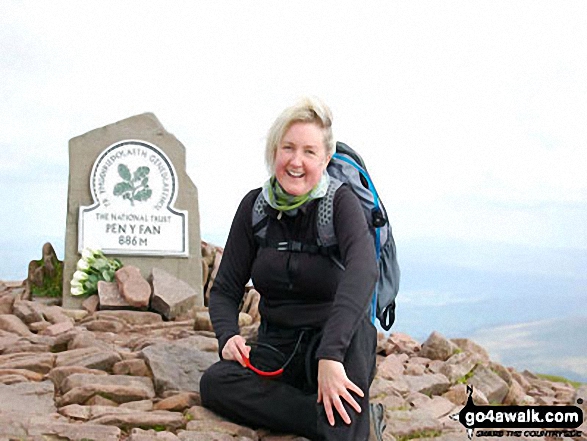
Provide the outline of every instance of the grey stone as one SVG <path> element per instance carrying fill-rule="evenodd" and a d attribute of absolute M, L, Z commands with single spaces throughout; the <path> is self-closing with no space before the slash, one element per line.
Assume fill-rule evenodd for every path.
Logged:
<path fill-rule="evenodd" d="M 415 376 L 403 375 L 403 380 L 407 382 L 410 390 L 420 392 L 429 395 L 441 395 L 449 389 L 450 383 L 444 375 L 440 374 L 424 374 L 426 375 Z"/>
<path fill-rule="evenodd" d="M 431 431 L 440 431 L 442 427 L 441 423 L 433 417 L 431 413 L 425 410 L 420 410 L 417 409 L 409 411 L 396 411 L 386 412 L 386 417 L 387 427 L 385 432 L 389 432 L 398 437 L 411 437 L 415 434 Z"/>
<path fill-rule="evenodd" d="M 29 436 L 36 437 L 32 439 L 65 439 L 73 441 L 93 440 L 108 441 L 116 441 L 120 440 L 122 434 L 120 429 L 117 427 L 106 426 L 89 423 L 83 424 L 68 423 L 54 422 L 56 423 L 34 424 L 28 430 Z"/>
<path fill-rule="evenodd" d="M 226 434 L 235 437 L 242 437 L 256 441 L 260 440 L 258 434 L 252 429 L 227 421 L 200 421 L 196 420 L 188 422 L 186 428 L 188 431 L 203 432 L 214 432 Z"/>
<path fill-rule="evenodd" d="M 91 348 L 86 348 L 70 350 L 57 354 L 56 365 L 57 367 L 64 366 L 80 366 L 93 369 L 97 369 L 107 371 L 111 371 L 113 365 L 121 360 L 121 356 L 116 351 L 104 351 L 98 348 L 90 347 Z"/>
<path fill-rule="evenodd" d="M 455 354 L 448 359 L 440 369 L 440 372 L 448 378 L 451 383 L 455 382 L 466 377 L 466 375 L 470 373 L 481 360 L 481 358 L 476 353 L 463 352 Z"/>
<path fill-rule="evenodd" d="M 495 373 L 487 367 L 483 366 L 478 366 L 475 370 L 474 375 L 469 379 L 468 384 L 472 385 L 475 388 L 480 390 L 486 396 L 490 403 L 497 403 L 501 404 L 507 395 L 509 390 L 507 383 Z"/>
<path fill-rule="evenodd" d="M 473 341 L 469 339 L 461 338 L 451 339 L 451 341 L 457 345 L 460 349 L 466 352 L 476 354 L 480 356 L 481 360 L 485 362 L 489 362 L 490 358 L 488 352 L 481 346 Z"/>
<path fill-rule="evenodd" d="M 92 423 L 96 424 L 111 425 L 123 428 L 130 427 L 152 428 L 159 427 L 164 427 L 170 430 L 176 430 L 185 426 L 185 421 L 183 415 L 177 412 L 159 411 L 143 412 L 135 411 L 131 413 L 120 413 L 105 415 L 92 420 Z"/>
<path fill-rule="evenodd" d="M 89 183 L 91 170 L 97 158 L 110 146 L 120 141 L 130 139 L 141 140 L 154 144 L 166 154 L 176 170 L 178 181 L 178 189 L 174 207 L 180 210 L 188 210 L 188 239 L 189 253 L 188 257 L 163 256 L 159 257 L 149 257 L 127 255 L 119 256 L 125 265 L 131 265 L 140 268 L 143 277 L 147 277 L 153 267 L 161 268 L 187 283 L 198 293 L 202 293 L 201 248 L 197 189 L 185 171 L 185 148 L 172 134 L 168 133 L 152 112 L 131 117 L 105 127 L 99 128 L 70 140 L 69 145 L 69 161 L 70 166 L 66 227 L 64 268 L 63 275 L 63 306 L 68 309 L 78 307 L 84 300 L 70 295 L 70 282 L 80 256 L 77 249 L 78 237 L 78 218 L 80 206 L 88 206 L 93 204 Z M 199 294 L 198 305 L 203 305 L 203 295 Z"/>
<path fill-rule="evenodd" d="M 189 284 L 178 279 L 166 271 L 159 268 L 153 268 L 150 278 L 153 288 L 153 294 L 151 308 L 170 320 L 174 319 L 178 316 L 187 312 L 198 304 L 198 294 Z"/>
<path fill-rule="evenodd" d="M 6 385 L 0 384 L 0 412 L 8 411 L 26 414 L 44 415 L 57 411 L 54 402 L 54 387 L 52 381 L 45 381 L 38 383 L 22 383 L 11 385 Z"/>
<path fill-rule="evenodd" d="M 457 345 L 447 339 L 435 330 L 422 345 L 419 355 L 422 357 L 426 357 L 432 360 L 446 360 L 452 356 L 458 349 Z"/>
<path fill-rule="evenodd" d="M 200 351 L 185 345 L 169 343 L 160 343 L 145 348 L 141 351 L 141 355 L 146 361 L 152 372 L 156 390 L 158 395 L 167 390 L 176 391 L 199 392 L 199 381 L 204 371 L 219 359 L 218 355 L 212 353 Z"/>
<path fill-rule="evenodd" d="M 129 386 L 144 389 L 148 397 L 155 397 L 153 385 L 151 379 L 144 377 L 137 377 L 122 375 L 115 375 L 97 376 L 89 374 L 75 373 L 66 378 L 61 386 L 61 390 L 64 394 L 70 391 L 70 390 L 88 385 L 97 386 Z"/>
<path fill-rule="evenodd" d="M 178 441 L 180 440 L 174 433 L 166 432 L 156 431 L 152 429 L 150 430 L 145 430 L 137 428 L 131 430 L 130 434 L 126 441 Z"/>

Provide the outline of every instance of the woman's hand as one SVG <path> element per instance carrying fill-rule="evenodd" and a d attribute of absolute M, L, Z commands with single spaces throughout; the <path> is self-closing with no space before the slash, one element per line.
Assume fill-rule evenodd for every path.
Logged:
<path fill-rule="evenodd" d="M 248 359 L 251 348 L 246 345 L 246 340 L 242 336 L 238 335 L 233 335 L 226 343 L 222 350 L 222 356 L 224 360 L 233 360 L 239 363 L 244 367 L 246 367 L 243 356 L 244 354 Z"/>
<path fill-rule="evenodd" d="M 346 424 L 350 424 L 351 420 L 343 405 L 342 398 L 348 403 L 359 413 L 362 411 L 359 405 L 349 391 L 355 392 L 359 397 L 364 397 L 364 392 L 347 377 L 343 364 L 334 360 L 320 359 L 318 365 L 318 401 L 323 403 L 327 418 L 330 425 L 334 426 L 335 420 L 333 411 L 333 407 L 337 410 Z"/>

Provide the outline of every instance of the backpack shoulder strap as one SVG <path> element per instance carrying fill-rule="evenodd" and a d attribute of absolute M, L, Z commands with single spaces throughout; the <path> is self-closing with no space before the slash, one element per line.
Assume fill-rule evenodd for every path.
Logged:
<path fill-rule="evenodd" d="M 260 191 L 253 205 L 252 216 L 252 224 L 253 234 L 255 238 L 261 242 L 266 242 L 267 230 L 268 216 L 266 210 L 268 204 L 263 196 L 262 191 Z"/>
<path fill-rule="evenodd" d="M 320 200 L 318 205 L 317 224 L 319 245 L 326 248 L 336 245 L 338 243 L 335 235 L 333 215 L 334 196 L 339 187 L 342 185 L 342 182 L 336 178 L 330 176 L 330 182 L 325 196 Z"/>

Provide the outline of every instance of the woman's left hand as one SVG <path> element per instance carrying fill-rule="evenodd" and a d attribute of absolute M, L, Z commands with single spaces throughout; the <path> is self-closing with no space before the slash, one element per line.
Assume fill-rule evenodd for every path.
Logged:
<path fill-rule="evenodd" d="M 364 397 L 364 392 L 347 377 L 346 372 L 342 363 L 333 360 L 321 359 L 318 364 L 318 403 L 323 403 L 327 418 L 330 425 L 334 427 L 335 421 L 333 408 L 337 410 L 346 424 L 350 424 L 351 420 L 342 403 L 343 398 L 348 403 L 360 414 L 361 408 L 349 391 L 356 393 L 359 397 Z"/>

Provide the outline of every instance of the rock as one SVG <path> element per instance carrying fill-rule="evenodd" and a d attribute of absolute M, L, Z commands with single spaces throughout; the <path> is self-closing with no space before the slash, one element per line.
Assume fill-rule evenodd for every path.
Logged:
<path fill-rule="evenodd" d="M 110 311 L 99 311 L 92 315 L 92 319 L 111 319 L 123 321 L 128 325 L 132 326 L 149 325 L 162 322 L 162 316 L 154 312 L 144 311 L 120 310 L 112 310 Z"/>
<path fill-rule="evenodd" d="M 152 372 L 156 390 L 158 394 L 166 390 L 176 391 L 199 392 L 199 381 L 204 371 L 219 359 L 218 355 L 212 353 L 200 351 L 185 345 L 169 343 L 151 345 L 141 351 L 141 357 L 145 359 Z"/>
<path fill-rule="evenodd" d="M 442 374 L 426 374 L 419 376 L 414 376 L 404 375 L 403 380 L 407 382 L 410 390 L 420 392 L 429 395 L 441 395 L 449 389 L 450 383 L 448 379 Z"/>
<path fill-rule="evenodd" d="M 66 321 L 51 325 L 45 328 L 41 333 L 42 335 L 55 336 L 66 332 L 74 328 L 74 324 L 70 321 Z"/>
<path fill-rule="evenodd" d="M 2 314 L 4 315 L 0 315 L 0 329 L 4 330 L 11 333 L 22 336 L 28 336 L 32 334 L 26 324 L 20 319 L 14 315 Z"/>
<path fill-rule="evenodd" d="M 430 399 L 422 403 L 415 408 L 428 411 L 435 419 L 440 419 L 450 414 L 455 413 L 461 409 L 452 402 L 444 397 L 438 396 L 434 396 Z"/>
<path fill-rule="evenodd" d="M 89 322 L 84 325 L 88 331 L 99 332 L 108 332 L 117 334 L 121 332 L 125 329 L 125 325 L 122 321 L 111 320 L 105 319 L 101 320 L 97 319 Z"/>
<path fill-rule="evenodd" d="M 141 400 L 137 401 L 134 401 L 120 404 L 119 408 L 129 409 L 139 411 L 145 411 L 145 412 L 153 410 L 154 405 L 152 401 L 150 400 Z"/>
<path fill-rule="evenodd" d="M 214 432 L 229 435 L 236 438 L 241 437 L 252 440 L 258 441 L 259 437 L 257 433 L 251 429 L 228 421 L 199 421 L 195 420 L 187 423 L 186 429 L 189 431 L 200 432 Z M 179 438 L 183 440 L 181 433 Z"/>
<path fill-rule="evenodd" d="M 213 327 L 211 321 L 208 311 L 198 311 L 195 315 L 195 319 L 194 330 L 213 331 Z"/>
<path fill-rule="evenodd" d="M 452 384 L 453 383 L 465 379 L 468 374 L 472 371 L 479 362 L 481 362 L 481 358 L 476 353 L 460 352 L 450 357 L 443 365 L 440 369 L 440 373 L 446 376 Z"/>
<path fill-rule="evenodd" d="M 259 309 L 259 304 L 261 296 L 259 292 L 251 287 L 245 295 L 243 300 L 243 304 L 240 311 L 246 313 L 251 316 L 253 322 L 257 322 L 261 320 Z"/>
<path fill-rule="evenodd" d="M 436 331 L 431 333 L 427 340 L 423 343 L 419 355 L 422 357 L 426 357 L 432 360 L 440 360 L 445 361 L 458 351 L 458 347 L 454 343 L 447 339 Z"/>
<path fill-rule="evenodd" d="M 404 371 L 404 365 L 402 359 L 399 355 L 393 354 L 388 355 L 390 356 L 385 357 L 384 361 L 378 365 L 378 373 L 382 378 L 390 380 L 395 380 L 399 378 L 403 375 Z"/>
<path fill-rule="evenodd" d="M 211 269 L 205 293 L 205 300 L 206 304 L 210 304 L 209 303 L 210 292 L 215 280 L 220 264 L 223 254 L 223 250 L 217 247 L 214 257 L 214 262 Z"/>
<path fill-rule="evenodd" d="M 21 377 L 26 381 L 40 382 L 44 379 L 44 375 L 27 369 L 0 369 L 0 377 L 15 375 Z"/>
<path fill-rule="evenodd" d="M 151 296 L 151 286 L 142 276 L 139 268 L 131 265 L 126 265 L 116 271 L 115 276 L 119 291 L 123 297 L 131 306 L 139 308 L 148 308 Z"/>
<path fill-rule="evenodd" d="M 117 363 L 113 367 L 113 373 L 116 375 L 122 375 L 139 376 L 150 377 L 151 373 L 145 361 L 141 359 L 134 359 L 130 360 L 123 360 Z"/>
<path fill-rule="evenodd" d="M 49 424 L 34 424 L 29 430 L 29 435 L 35 439 L 59 440 L 63 439 L 75 441 L 91 440 L 110 441 L 118 441 L 122 436 L 120 428 L 100 425 L 90 423 L 86 424 L 60 423 L 51 423 Z"/>
<path fill-rule="evenodd" d="M 205 408 L 200 405 L 195 405 L 190 408 L 185 414 L 187 418 L 192 420 L 207 421 L 225 421 L 222 417 L 211 411 Z"/>
<path fill-rule="evenodd" d="M 123 428 L 129 427 L 156 428 L 164 427 L 169 430 L 176 430 L 185 426 L 185 421 L 181 413 L 164 411 L 158 411 L 144 412 L 137 411 L 128 414 L 124 413 L 117 413 L 102 416 L 92 420 L 93 424 L 111 425 Z"/>
<path fill-rule="evenodd" d="M 83 404 L 96 395 L 100 395 L 119 404 L 139 400 L 152 399 L 154 395 L 145 388 L 135 384 L 130 386 L 110 384 L 89 384 L 71 389 L 62 396 L 58 402 L 60 406 L 65 406 L 71 404 Z M 133 377 L 137 379 L 142 377 Z"/>
<path fill-rule="evenodd" d="M 485 349 L 470 339 L 458 338 L 456 339 L 451 339 L 451 341 L 457 345 L 462 351 L 469 353 L 476 354 L 480 357 L 483 362 L 489 362 L 490 358 L 489 355 Z"/>
<path fill-rule="evenodd" d="M 386 432 L 389 432 L 398 437 L 412 438 L 414 434 L 436 431 L 440 431 L 442 427 L 441 423 L 433 417 L 431 413 L 425 410 L 416 409 L 409 411 L 396 411 L 386 412 L 386 419 L 387 425 Z"/>
<path fill-rule="evenodd" d="M 135 377 L 123 375 L 115 375 L 97 376 L 89 374 L 76 373 L 67 377 L 61 386 L 61 390 L 64 394 L 74 389 L 89 385 L 97 387 L 106 386 L 116 386 L 132 387 L 143 390 L 146 397 L 153 398 L 155 395 L 153 386 L 153 382 L 149 379 L 144 377 Z"/>
<path fill-rule="evenodd" d="M 7 411 L 16 412 L 24 414 L 45 415 L 55 412 L 56 408 L 54 402 L 54 387 L 52 381 L 45 381 L 37 383 L 22 383 L 11 385 L 6 385 L 0 384 L 0 397 L 3 397 L 0 401 L 0 413 Z"/>
<path fill-rule="evenodd" d="M 512 380 L 507 394 L 503 401 L 503 405 L 523 405 L 527 404 L 527 396 L 524 390 L 520 384 L 516 381 Z"/>
<path fill-rule="evenodd" d="M 8 295 L 2 295 L 4 296 L 0 296 L 0 314 L 13 314 L 13 305 L 15 300 L 12 296 Z"/>
<path fill-rule="evenodd" d="M 57 355 L 56 364 L 57 367 L 64 366 L 80 366 L 92 369 L 97 369 L 109 372 L 114 364 L 122 360 L 118 352 L 110 351 L 104 351 L 99 348 L 93 347 L 89 348 L 75 349 L 62 352 Z"/>
<path fill-rule="evenodd" d="M 60 394 L 63 393 L 61 387 L 64 380 L 71 375 L 82 373 L 80 374 L 103 375 L 107 375 L 107 373 L 101 370 L 91 369 L 79 366 L 64 366 L 62 367 L 57 367 L 53 369 L 47 374 L 47 378 L 51 380 L 54 384 L 55 388 Z"/>
<path fill-rule="evenodd" d="M 127 308 L 131 308 L 132 306 L 122 295 L 116 282 L 112 282 L 98 281 L 98 292 L 100 308 L 101 310 L 105 310 Z"/>
<path fill-rule="evenodd" d="M 65 315 L 71 319 L 72 319 L 74 323 L 81 321 L 89 315 L 88 311 L 84 309 L 63 309 L 62 311 L 64 315 Z"/>
<path fill-rule="evenodd" d="M 90 296 L 82 302 L 81 306 L 84 309 L 90 314 L 91 314 L 95 313 L 98 309 L 99 308 L 100 300 L 99 295 L 95 294 Z"/>
<path fill-rule="evenodd" d="M 61 307 L 57 306 L 47 306 L 42 308 L 42 314 L 46 320 L 53 324 L 62 323 L 73 323 L 73 320 L 68 315 L 64 313 L 64 311 Z"/>
<path fill-rule="evenodd" d="M 131 430 L 130 434 L 126 441 L 180 441 L 180 439 L 174 434 L 166 431 L 164 432 L 152 430 L 145 430 L 137 428 Z"/>
<path fill-rule="evenodd" d="M 469 380 L 467 384 L 473 385 L 475 389 L 479 389 L 487 398 L 490 404 L 501 404 L 508 393 L 509 389 L 507 383 L 495 373 L 486 366 L 480 366 L 475 369 L 474 374 Z"/>
<path fill-rule="evenodd" d="M 190 393 L 184 392 L 164 399 L 160 401 L 154 405 L 154 410 L 160 410 L 177 411 L 181 412 L 192 407 L 196 405 L 200 402 L 199 394 L 194 393 Z"/>
<path fill-rule="evenodd" d="M 392 352 L 398 354 L 406 354 L 411 356 L 420 350 L 420 344 L 407 334 L 399 333 L 393 333 L 389 336 L 388 341 L 389 345 L 388 348 L 391 352 L 385 352 L 388 356 Z"/>
<path fill-rule="evenodd" d="M 16 354 L 0 355 L 0 369 L 25 369 L 42 374 L 47 374 L 54 366 L 56 355 L 49 353 L 14 353 Z"/>
<path fill-rule="evenodd" d="M 159 268 L 153 268 L 150 279 L 153 289 L 153 295 L 151 307 L 153 310 L 158 312 L 164 317 L 171 320 L 191 310 L 197 303 L 197 292 L 189 285 L 185 282 L 173 276 L 167 272 Z"/>

